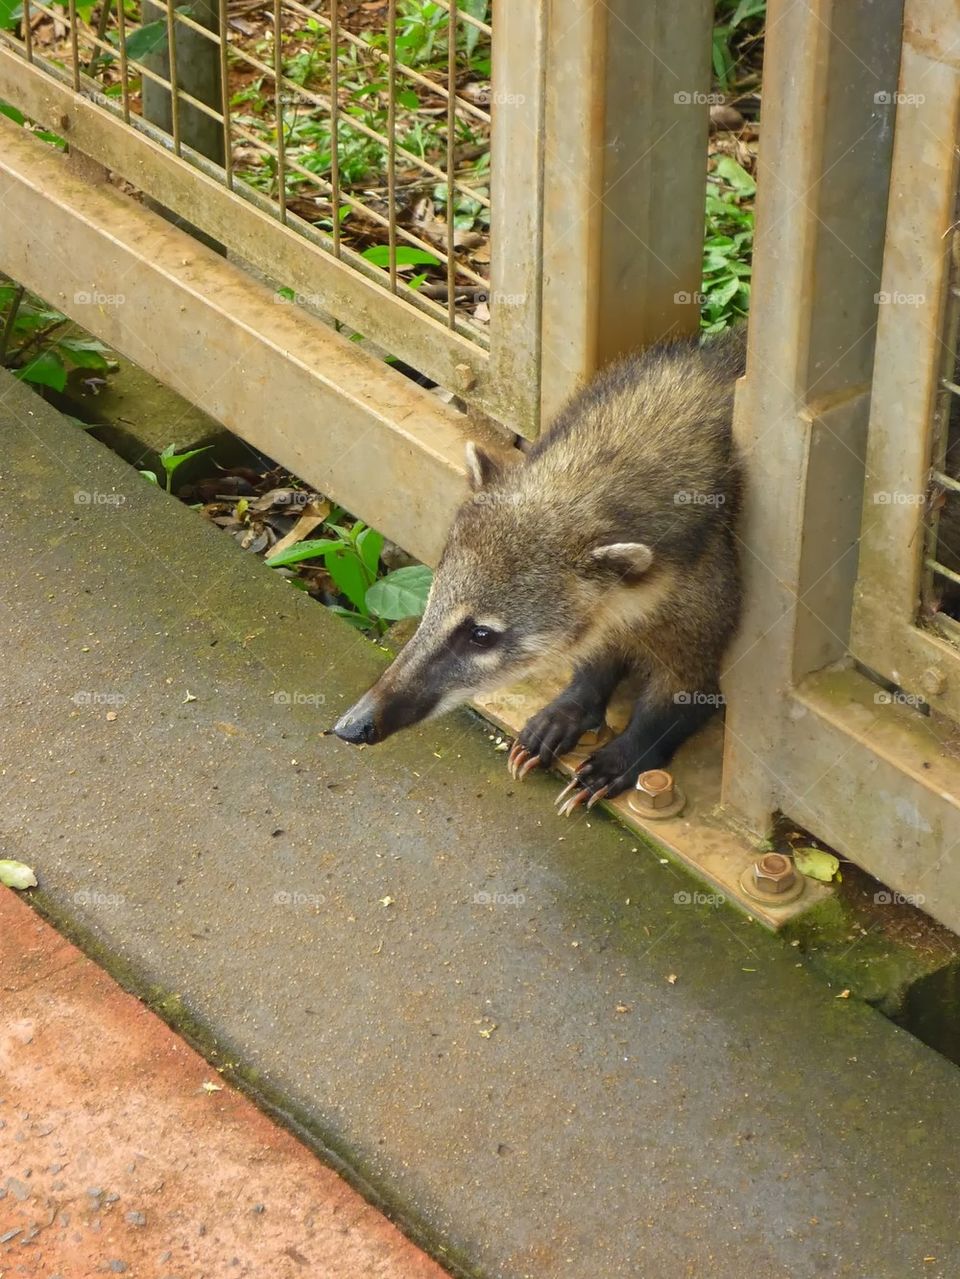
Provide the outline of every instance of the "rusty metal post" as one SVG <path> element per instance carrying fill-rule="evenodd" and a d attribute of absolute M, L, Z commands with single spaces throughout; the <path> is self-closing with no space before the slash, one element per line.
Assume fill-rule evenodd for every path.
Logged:
<path fill-rule="evenodd" d="M 697 332 L 701 287 L 713 4 L 708 0 L 649 0 L 643 6 L 623 0 L 585 7 L 581 0 L 553 0 L 548 9 L 543 169 L 542 408 L 544 423 L 573 389 L 609 360 L 667 335 Z"/>
<path fill-rule="evenodd" d="M 894 121 L 882 97 L 897 83 L 903 0 L 882 0 L 866 7 L 841 0 L 771 0 L 768 16 L 764 108 L 758 181 L 759 199 L 747 374 L 737 397 L 736 430 L 748 463 L 748 504 L 741 532 L 748 604 L 740 637 L 728 664 L 724 799 L 755 831 L 765 830 L 775 809 L 796 810 L 803 798 L 792 788 L 781 750 L 790 730 L 791 692 L 804 676 L 845 655 L 847 651 L 862 503 L 865 443 Z"/>

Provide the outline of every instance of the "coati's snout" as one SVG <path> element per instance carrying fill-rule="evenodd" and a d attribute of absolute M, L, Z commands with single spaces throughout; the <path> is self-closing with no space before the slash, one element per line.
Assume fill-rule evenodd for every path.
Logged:
<path fill-rule="evenodd" d="M 342 740 L 355 745 L 373 745 L 381 742 L 401 729 L 414 725 L 431 715 L 438 699 L 429 688 L 419 689 L 413 681 L 407 688 L 397 682 L 395 663 L 334 725 L 332 732 Z"/>

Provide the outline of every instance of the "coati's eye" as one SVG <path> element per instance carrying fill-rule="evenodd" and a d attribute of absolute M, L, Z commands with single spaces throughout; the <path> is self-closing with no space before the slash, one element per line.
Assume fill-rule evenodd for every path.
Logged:
<path fill-rule="evenodd" d="M 489 627 L 483 626 L 474 626 L 469 633 L 469 639 L 471 644 L 483 649 L 489 649 L 497 642 L 500 637 L 498 632 Z"/>

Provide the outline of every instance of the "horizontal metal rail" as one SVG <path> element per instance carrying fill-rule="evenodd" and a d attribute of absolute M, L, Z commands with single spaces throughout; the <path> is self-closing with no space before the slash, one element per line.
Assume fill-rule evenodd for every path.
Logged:
<path fill-rule="evenodd" d="M 314 318 L 287 306 L 278 306 L 268 289 L 180 230 L 106 184 L 91 185 L 72 172 L 68 159 L 0 116 L 0 179 L 6 215 L 19 232 L 0 238 L 0 270 L 18 280 L 262 451 L 429 563 L 438 560 L 453 512 L 465 490 L 464 445 L 479 432 L 464 416 Z"/>

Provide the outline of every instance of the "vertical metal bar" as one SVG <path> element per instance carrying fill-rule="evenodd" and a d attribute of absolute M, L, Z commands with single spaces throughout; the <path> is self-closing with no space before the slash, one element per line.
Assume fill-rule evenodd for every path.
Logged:
<path fill-rule="evenodd" d="M 396 177 L 396 0 L 389 0 L 388 11 L 388 121 L 387 128 L 388 142 L 387 157 L 389 273 L 391 291 L 397 293 Z"/>
<path fill-rule="evenodd" d="M 30 9 L 30 0 L 23 0 L 24 43 L 28 62 L 33 62 L 32 29 L 32 17 Z"/>
<path fill-rule="evenodd" d="M 448 15 L 448 93 L 446 167 L 446 211 L 447 233 L 446 241 L 447 263 L 448 324 L 451 329 L 455 328 L 456 314 L 455 204 L 454 195 L 456 111 L 457 49 L 457 0 L 450 0 Z"/>
<path fill-rule="evenodd" d="M 220 47 L 219 45 L 223 144 L 224 155 L 223 159 L 228 189 L 233 189 L 233 165 L 230 114 L 229 67 L 228 58 L 228 23 L 227 0 L 218 0 Z M 121 5 L 124 0 L 118 0 Z"/>
<path fill-rule="evenodd" d="M 330 39 L 331 43 L 330 88 L 331 184 L 333 252 L 336 257 L 341 257 L 340 206 L 341 202 L 339 152 L 339 0 L 330 0 Z"/>
<path fill-rule="evenodd" d="M 171 127 L 175 153 L 179 156 L 181 152 L 181 146 L 178 81 L 176 55 L 175 10 L 173 0 L 166 0 L 166 16 L 168 41 L 171 119 Z"/>
<path fill-rule="evenodd" d="M 128 124 L 130 120 L 130 103 L 129 78 L 126 43 L 126 21 L 124 7 L 124 0 L 117 0 L 118 31 L 121 85 L 123 119 Z"/>
<path fill-rule="evenodd" d="M 69 0 L 70 38 L 73 87 L 76 92 L 80 92 L 80 76 L 76 0 Z"/>
<path fill-rule="evenodd" d="M 283 107 L 282 76 L 282 55 L 281 0 L 273 0 L 273 30 L 276 126 L 277 130 L 278 196 L 280 211 L 280 222 L 287 223 L 286 199 L 285 128 Z"/>
<path fill-rule="evenodd" d="M 767 832 L 773 812 L 781 808 L 830 843 L 833 815 L 823 808 L 823 792 L 797 794 L 796 757 L 802 755 L 805 727 L 792 711 L 791 692 L 802 678 L 846 654 L 861 532 L 865 445 L 879 283 L 894 131 L 877 106 L 898 82 L 901 22 L 900 0 L 882 0 L 870 6 L 848 5 L 846 0 L 777 0 L 768 7 L 764 131 L 777 145 L 761 150 L 747 371 L 736 396 L 735 432 L 745 458 L 763 469 L 763 483 L 752 484 L 739 530 L 747 604 L 738 637 L 727 657 L 724 690 L 727 702 L 722 800 L 753 831 Z M 897 421 L 903 422 L 905 395 L 898 382 L 895 396 Z M 910 386 L 920 380 L 911 364 Z"/>

